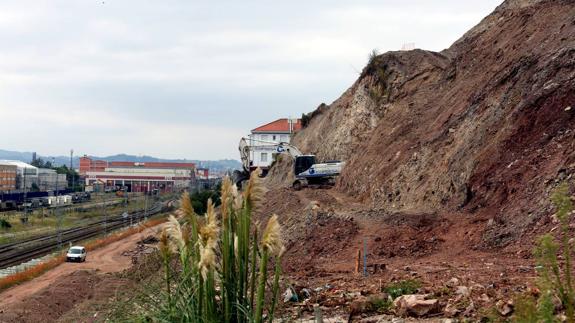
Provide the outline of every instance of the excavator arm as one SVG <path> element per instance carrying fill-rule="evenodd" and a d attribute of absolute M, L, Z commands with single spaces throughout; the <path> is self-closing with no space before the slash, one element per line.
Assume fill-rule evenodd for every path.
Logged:
<path fill-rule="evenodd" d="M 299 156 L 303 155 L 300 150 L 296 147 L 287 142 L 279 142 L 267 141 L 255 139 L 247 138 L 243 137 L 240 141 L 239 147 L 240 151 L 240 155 L 245 169 L 246 163 L 244 160 L 244 158 L 247 162 L 249 169 L 249 152 L 250 146 L 271 147 L 275 147 L 276 153 L 285 153 L 291 155 L 294 159 Z M 251 145 L 250 143 L 256 143 Z"/>
<path fill-rule="evenodd" d="M 297 190 L 310 184 L 326 185 L 331 185 L 335 184 L 335 177 L 339 175 L 345 163 L 337 161 L 322 163 L 316 163 L 314 155 L 303 155 L 301 151 L 296 147 L 287 142 L 277 142 L 248 138 L 243 137 L 240 141 L 239 148 L 245 175 L 246 174 L 249 176 L 249 172 L 251 167 L 250 160 L 250 150 L 256 147 L 260 148 L 265 147 L 269 148 L 273 147 L 276 153 L 289 154 L 294 160 L 294 174 L 296 178 L 293 184 L 293 188 Z M 245 176 L 242 178 L 248 178 Z"/>

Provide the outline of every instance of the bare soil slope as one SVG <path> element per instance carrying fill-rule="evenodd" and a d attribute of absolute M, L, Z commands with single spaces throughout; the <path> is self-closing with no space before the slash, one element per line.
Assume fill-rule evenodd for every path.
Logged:
<path fill-rule="evenodd" d="M 491 223 L 473 244 L 490 247 L 506 245 L 540 222 L 550 213 L 549 192 L 562 179 L 571 178 L 575 168 L 575 2 L 571 0 L 540 1 L 508 0 L 449 48 L 439 53 L 421 50 L 390 52 L 374 57 L 362 72 L 358 80 L 337 100 L 329 106 L 323 104 L 311 114 L 309 125 L 294 136 L 293 143 L 306 153 L 316 153 L 320 159 L 342 159 L 347 163 L 336 189 L 389 212 L 455 212 L 473 215 L 477 220 Z"/>

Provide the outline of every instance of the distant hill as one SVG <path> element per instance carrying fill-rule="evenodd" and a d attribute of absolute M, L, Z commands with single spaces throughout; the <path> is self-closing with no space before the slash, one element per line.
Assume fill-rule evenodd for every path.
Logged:
<path fill-rule="evenodd" d="M 241 169 L 241 164 L 239 161 L 231 159 L 213 160 L 201 160 L 179 159 L 163 159 L 150 156 L 139 156 L 123 154 L 115 155 L 103 157 L 95 156 L 88 156 L 94 159 L 110 161 L 152 162 L 193 162 L 199 167 L 204 167 L 216 172 L 224 172 L 228 170 Z M 0 159 L 18 160 L 25 162 L 31 162 L 33 153 L 31 152 L 21 152 L 4 150 L 0 149 Z M 70 156 L 44 156 L 38 155 L 37 157 L 47 161 L 54 161 L 56 165 L 64 164 L 69 165 L 70 161 Z M 73 161 L 73 165 L 76 169 L 79 164 L 79 156 L 74 156 Z"/>

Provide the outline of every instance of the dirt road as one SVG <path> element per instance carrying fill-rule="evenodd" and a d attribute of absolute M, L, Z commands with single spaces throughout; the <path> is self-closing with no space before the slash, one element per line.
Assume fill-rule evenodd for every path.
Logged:
<path fill-rule="evenodd" d="M 14 304 L 25 301 L 28 297 L 53 284 L 58 278 L 83 270 L 93 270 L 104 273 L 119 272 L 131 266 L 131 258 L 127 256 L 123 256 L 122 253 L 135 248 L 137 242 L 144 237 L 155 233 L 160 229 L 162 225 L 158 225 L 138 233 L 99 249 L 89 252 L 85 263 L 65 263 L 28 282 L 18 285 L 0 293 L 0 310 L 5 309 Z"/>

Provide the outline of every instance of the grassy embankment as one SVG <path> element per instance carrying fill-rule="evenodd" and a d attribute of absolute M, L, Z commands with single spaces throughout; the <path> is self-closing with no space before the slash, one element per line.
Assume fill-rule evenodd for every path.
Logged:
<path fill-rule="evenodd" d="M 125 211 L 132 212 L 144 209 L 145 203 L 143 197 L 130 198 L 128 205 L 125 205 L 123 199 L 114 198 L 103 200 L 106 202 L 119 202 L 120 204 L 102 207 L 98 206 L 85 210 L 81 210 L 76 205 L 58 210 L 45 208 L 35 210 L 29 214 L 25 223 L 21 222 L 22 212 L 8 212 L 0 213 L 0 218 L 9 223 L 9 227 L 0 228 L 0 244 L 14 242 L 36 235 L 44 234 L 53 232 L 57 229 L 58 223 L 58 215 L 62 216 L 60 225 L 64 229 L 84 225 L 95 220 L 102 219 L 107 215 L 118 215 Z M 99 200 L 93 200 L 91 203 L 102 202 Z M 151 207 L 151 201 L 148 201 L 148 207 Z"/>

